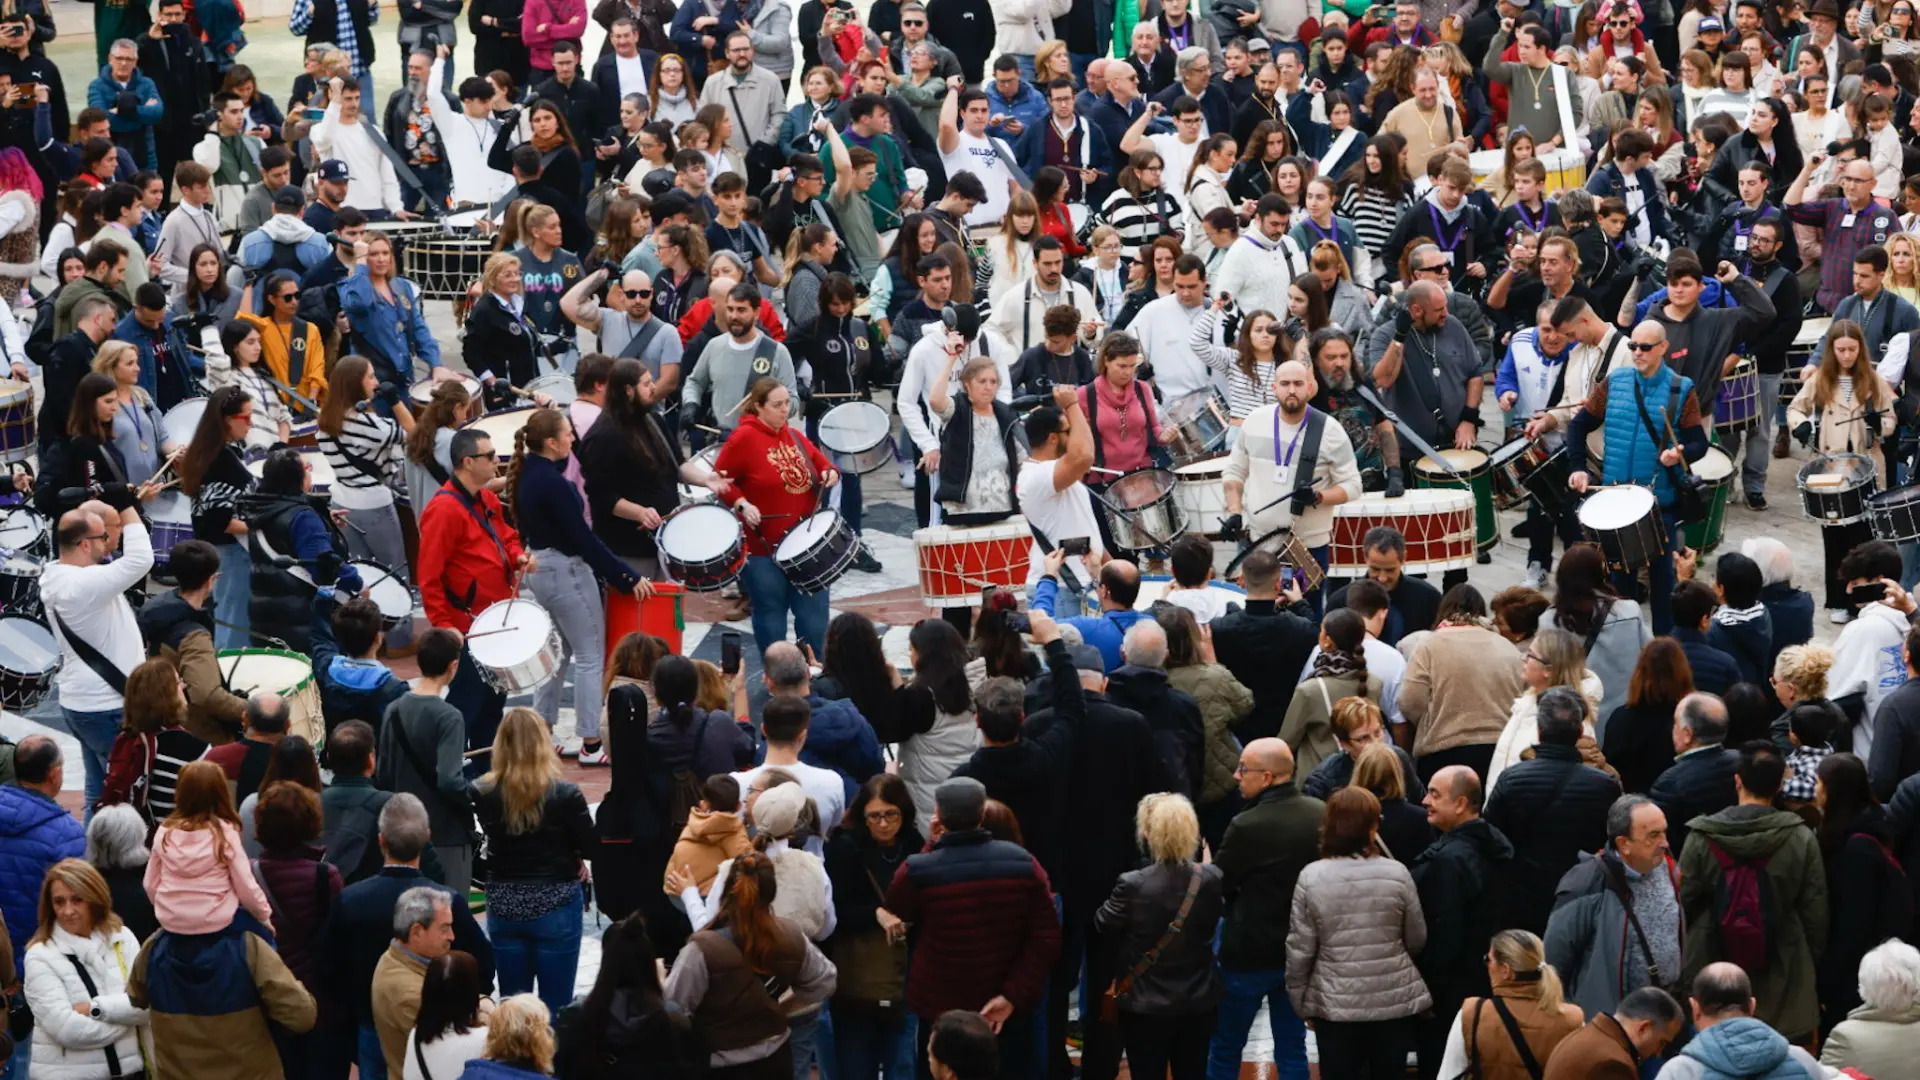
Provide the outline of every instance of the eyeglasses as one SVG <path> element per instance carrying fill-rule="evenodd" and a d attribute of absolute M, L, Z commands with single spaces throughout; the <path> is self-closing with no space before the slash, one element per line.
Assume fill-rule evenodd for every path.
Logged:
<path fill-rule="evenodd" d="M 902 818 L 901 812 L 895 808 L 881 811 L 867 811 L 864 819 L 870 823 L 881 824 L 892 822 L 899 822 Z"/>
<path fill-rule="evenodd" d="M 1140 172 L 1162 172 L 1163 166 L 1159 164 L 1153 164 L 1140 167 Z"/>
<path fill-rule="evenodd" d="M 1545 661 L 1533 651 L 1529 651 L 1524 654 L 1524 660 L 1538 663 L 1545 667 Z"/>
<path fill-rule="evenodd" d="M 290 301 L 296 299 L 298 294 L 296 290 L 276 294 L 271 298 L 278 301 Z"/>
<path fill-rule="evenodd" d="M 1272 770 L 1247 766 L 1246 764 L 1242 763 L 1235 768 L 1234 775 L 1239 776 L 1250 775 L 1256 773 L 1263 773 L 1269 775 L 1274 775 Z"/>
<path fill-rule="evenodd" d="M 1627 343 L 1630 350 L 1637 353 L 1644 353 L 1653 351 L 1658 347 L 1659 343 L 1652 343 L 1631 342 Z"/>
<path fill-rule="evenodd" d="M 927 21 L 923 19 L 919 20 L 906 19 L 902 19 L 900 24 L 904 27 L 917 26 L 923 26 L 927 25 Z"/>
<path fill-rule="evenodd" d="M 100 533 L 102 534 L 90 535 L 83 537 L 84 540 L 92 541 L 95 540 L 104 540 L 108 539 L 108 535 L 105 533 Z"/>

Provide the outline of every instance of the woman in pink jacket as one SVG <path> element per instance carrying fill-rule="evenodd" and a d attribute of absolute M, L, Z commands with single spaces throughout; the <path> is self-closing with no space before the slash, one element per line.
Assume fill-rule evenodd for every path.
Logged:
<path fill-rule="evenodd" d="M 217 764 L 203 760 L 187 765 L 178 775 L 173 812 L 159 825 L 143 882 L 161 928 L 176 934 L 203 934 L 221 931 L 233 924 L 241 907 L 260 924 L 255 930 L 271 940 L 272 913 L 266 894 L 254 877 L 242 844 L 241 830 L 224 770 Z"/>
<path fill-rule="evenodd" d="M 522 39 L 529 52 L 531 72 L 529 85 L 536 88 L 554 75 L 553 45 L 562 41 L 581 42 L 587 23 L 587 11 L 585 0 L 527 0 L 521 22 Z M 584 70 L 576 77 L 585 78 Z"/>

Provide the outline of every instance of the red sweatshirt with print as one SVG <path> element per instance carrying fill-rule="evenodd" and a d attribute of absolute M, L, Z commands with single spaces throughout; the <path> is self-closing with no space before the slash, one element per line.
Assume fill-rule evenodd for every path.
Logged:
<path fill-rule="evenodd" d="M 745 499 L 759 510 L 763 518 L 760 530 L 746 529 L 746 548 L 750 555 L 771 555 L 785 534 L 819 507 L 824 480 L 832 465 L 805 435 L 790 423 L 776 432 L 756 415 L 746 415 L 722 447 L 714 467 L 734 483 L 725 500 L 731 506 Z"/>

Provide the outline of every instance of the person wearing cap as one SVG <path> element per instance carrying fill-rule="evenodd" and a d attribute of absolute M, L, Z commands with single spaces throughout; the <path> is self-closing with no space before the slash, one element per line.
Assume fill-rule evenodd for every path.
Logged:
<path fill-rule="evenodd" d="M 743 813 L 755 830 L 758 848 L 773 861 L 780 886 L 772 904 L 773 914 L 793 923 L 812 940 L 825 941 L 838 928 L 832 885 L 819 855 L 805 846 L 789 845 L 803 814 L 813 801 L 804 786 L 793 780 L 766 776 L 763 769 L 750 781 L 740 783 Z M 668 865 L 665 881 L 681 898 L 694 932 L 706 929 L 718 913 L 725 891 L 714 887 L 703 898 L 686 867 Z M 806 712 L 805 701 L 789 698 L 777 704 L 770 700 L 765 711 L 773 713 L 772 722 L 779 726 Z M 719 864 L 712 880 L 714 884 L 726 883 L 735 860 L 730 857 Z M 817 805 L 812 812 L 825 818 Z M 817 838 L 809 837 L 809 843 L 818 844 Z"/>
<path fill-rule="evenodd" d="M 970 777 L 953 777 L 936 788 L 931 850 L 908 858 L 888 888 L 884 908 L 915 928 L 918 944 L 911 954 L 906 986 L 907 1005 L 928 1033 L 938 1015 L 952 1008 L 978 1012 L 996 1027 L 1007 1076 L 1030 1076 L 1039 1007 L 1045 998 L 1048 976 L 1061 948 L 1061 932 L 1049 880 L 1039 861 L 1018 845 L 994 839 L 982 825 L 988 793 L 984 784 Z M 1087 712 L 1077 671 L 1052 618 L 1034 612 L 1030 633 L 1047 653 L 1056 721 L 1078 732 Z M 981 686 L 995 715 L 1019 711 L 1019 686 L 998 678 Z"/>
<path fill-rule="evenodd" d="M 1818 50 L 1825 59 L 1827 73 L 1836 80 L 1831 86 L 1837 86 L 1838 74 L 1846 70 L 1847 65 L 1861 58 L 1860 50 L 1853 41 L 1838 33 L 1841 15 L 1837 0 L 1816 0 L 1807 10 L 1808 32 L 1794 37 L 1789 41 L 1781 65 L 1783 71 L 1797 70 L 1798 56 L 1804 50 L 1811 49 Z"/>
<path fill-rule="evenodd" d="M 254 273 L 288 270 L 302 276 L 321 263 L 329 253 L 327 241 L 301 217 L 307 203 L 298 187 L 285 184 L 273 194 L 273 215 L 260 227 L 242 238 L 239 249 L 239 261 L 244 270 Z"/>
<path fill-rule="evenodd" d="M 336 232 L 336 216 L 344 207 L 351 179 L 351 171 L 344 161 L 329 159 L 322 161 L 315 171 L 314 199 L 303 213 L 303 219 L 318 232 L 324 234 Z"/>
<path fill-rule="evenodd" d="M 1726 29 L 1723 20 L 1716 16 L 1707 16 L 1700 19 L 1696 28 L 1696 47 L 1707 54 L 1716 64 L 1730 51 L 1734 51 L 1734 47 L 1726 40 Z"/>
<path fill-rule="evenodd" d="M 322 118 L 309 133 L 316 155 L 343 161 L 349 172 L 346 203 L 361 210 L 374 220 L 390 218 L 409 220 L 416 216 L 403 208 L 400 184 L 393 165 L 377 144 L 378 134 L 362 121 L 362 86 L 359 81 L 336 77 L 330 81 L 330 99 Z"/>

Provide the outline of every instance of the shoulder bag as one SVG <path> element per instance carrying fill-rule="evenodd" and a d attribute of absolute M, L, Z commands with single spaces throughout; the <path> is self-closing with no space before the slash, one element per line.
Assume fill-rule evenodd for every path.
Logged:
<path fill-rule="evenodd" d="M 1100 1000 L 1100 1017 L 1103 1022 L 1118 1022 L 1118 998 L 1128 993 L 1137 979 L 1153 967 L 1162 953 L 1181 933 L 1194 904 L 1202 882 L 1202 868 L 1197 862 L 1193 867 L 1189 884 L 1177 913 L 1159 939 L 1125 974 L 1118 978 L 1103 991 Z"/>
<path fill-rule="evenodd" d="M 123 1077 L 135 1080 L 143 1075 L 142 1071 L 137 1070 L 131 1074 L 123 1072 L 122 1065 L 114 1042 L 109 1042 L 102 1049 L 105 1056 L 110 1080 L 122 1080 Z M 98 987 L 83 963 L 75 954 L 62 954 L 73 966 L 88 995 L 89 1000 L 97 1000 L 99 996 Z"/>

